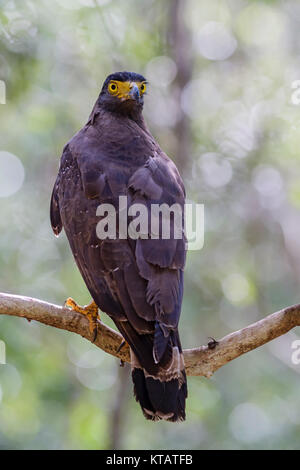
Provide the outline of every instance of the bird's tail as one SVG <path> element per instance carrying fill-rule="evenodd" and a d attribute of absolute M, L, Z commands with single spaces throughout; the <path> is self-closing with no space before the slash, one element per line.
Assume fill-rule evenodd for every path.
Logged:
<path fill-rule="evenodd" d="M 159 372 L 155 375 L 149 374 L 149 372 L 141 366 L 135 354 L 131 351 L 132 377 L 134 385 L 134 393 L 137 401 L 139 402 L 145 417 L 150 420 L 158 420 L 162 419 L 175 422 L 185 420 L 185 402 L 187 394 L 186 376 L 183 361 L 183 355 L 179 351 L 178 346 L 173 347 L 173 358 L 170 367 L 166 369 L 161 368 Z"/>
<path fill-rule="evenodd" d="M 126 321 L 126 325 L 122 324 L 125 329 L 122 333 L 131 347 L 131 359 L 132 377 L 134 385 L 134 392 L 136 399 L 140 404 L 144 415 L 147 419 L 155 421 L 162 419 L 173 422 L 185 420 L 185 401 L 187 397 L 187 387 L 183 356 L 179 336 L 177 331 L 171 332 L 165 352 L 158 363 L 154 358 L 155 354 L 153 354 L 154 335 L 140 335 L 135 332 L 130 325 Z"/>

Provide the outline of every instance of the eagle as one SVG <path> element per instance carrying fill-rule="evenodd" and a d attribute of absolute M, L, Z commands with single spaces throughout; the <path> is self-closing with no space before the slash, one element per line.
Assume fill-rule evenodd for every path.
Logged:
<path fill-rule="evenodd" d="M 186 239 L 184 233 L 184 223 L 179 230 L 182 236 L 178 236 L 178 219 L 171 210 L 169 216 L 170 227 L 169 236 L 163 236 L 163 222 L 167 217 L 159 210 L 162 206 L 171 208 L 175 205 L 184 211 L 185 197 L 184 184 L 174 163 L 162 150 L 149 131 L 142 113 L 148 81 L 140 74 L 125 71 L 111 74 L 107 77 L 87 122 L 64 147 L 57 177 L 51 197 L 50 214 L 52 228 L 56 236 L 64 229 L 76 263 L 92 298 L 90 305 L 81 308 L 72 298 L 67 298 L 66 305 L 89 318 L 91 331 L 97 334 L 98 309 L 108 314 L 130 347 L 132 380 L 134 385 L 134 394 L 146 418 L 155 421 L 162 419 L 173 422 L 185 420 L 185 403 L 187 396 L 187 384 L 182 350 L 178 330 L 183 294 L 183 277 L 186 255 Z M 126 198 L 128 212 L 136 204 L 150 215 L 154 206 L 159 207 L 155 214 L 156 232 L 148 222 L 148 226 L 133 236 L 125 235 L 117 216 L 115 234 L 99 237 L 97 227 L 100 221 L 105 224 L 106 212 L 100 208 L 113 207 L 119 216 L 125 212 L 119 205 L 120 197 Z M 132 214 L 125 220 L 127 229 L 133 219 Z"/>

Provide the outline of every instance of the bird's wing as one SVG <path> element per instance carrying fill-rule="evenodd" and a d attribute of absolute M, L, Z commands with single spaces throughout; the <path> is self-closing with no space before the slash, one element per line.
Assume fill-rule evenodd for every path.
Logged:
<path fill-rule="evenodd" d="M 186 394 L 186 387 L 181 347 L 177 329 L 183 292 L 183 270 L 185 259 L 185 240 L 161 239 L 152 240 L 114 239 L 98 240 L 96 233 L 96 228 L 100 218 L 95 214 L 100 203 L 110 202 L 116 207 L 119 194 L 128 194 L 130 202 L 140 201 L 151 211 L 151 202 L 172 204 L 174 202 L 184 205 L 184 189 L 175 166 L 165 156 L 145 157 L 142 165 L 135 165 L 119 159 L 112 160 L 100 154 L 99 143 L 94 143 L 92 139 L 77 138 L 77 142 L 66 146 L 63 153 L 59 177 L 54 188 L 51 206 L 51 218 L 54 231 L 63 225 L 75 259 L 84 280 L 93 298 L 101 310 L 109 314 L 131 347 L 136 359 L 133 372 L 136 396 L 148 418 L 153 419 L 156 410 L 165 410 L 166 416 L 170 407 L 170 395 L 176 401 L 178 409 L 170 419 L 175 420 L 184 416 L 184 401 Z M 166 381 L 174 392 L 170 393 L 165 387 Z M 143 394 L 140 388 L 149 390 Z M 155 391 L 151 392 L 149 388 L 154 387 Z M 152 397 L 148 404 L 148 397 Z"/>
<path fill-rule="evenodd" d="M 57 178 L 54 185 L 51 197 L 50 208 L 50 219 L 52 228 L 55 235 L 58 236 L 62 229 L 62 223 L 60 213 L 59 204 L 58 191 L 60 179 L 60 174 L 58 174 Z"/>
<path fill-rule="evenodd" d="M 147 280 L 146 297 L 147 303 L 154 307 L 155 317 L 155 327 L 154 356 L 158 362 L 162 357 L 171 330 L 176 330 L 178 325 L 183 294 L 183 272 L 186 254 L 186 241 L 184 231 L 184 207 L 185 193 L 183 183 L 173 162 L 163 155 L 156 154 L 154 157 L 150 157 L 144 166 L 138 169 L 132 176 L 129 182 L 129 189 L 133 196 L 132 201 L 140 203 L 146 206 L 151 220 L 158 229 L 154 235 L 150 228 L 148 238 L 140 238 L 136 241 L 135 252 L 135 258 L 139 274 L 143 279 Z M 136 295 L 135 285 L 136 279 L 132 276 L 128 276 L 126 281 L 128 291 L 133 299 Z M 162 203 L 166 205 L 166 217 L 160 215 L 158 220 L 157 212 L 152 211 L 153 204 L 161 207 Z M 170 233 L 167 238 L 163 238 L 162 223 L 170 224 Z M 173 207 L 177 210 L 177 216 L 169 217 L 168 208 Z M 144 310 L 139 308 L 136 312 L 143 318 L 148 319 Z M 175 235 L 175 225 L 177 225 L 177 235 Z"/>
<path fill-rule="evenodd" d="M 63 151 L 58 177 L 53 189 L 50 211 L 51 224 L 53 231 L 57 236 L 63 226 L 66 233 L 74 258 L 82 276 L 94 300 L 103 311 L 111 315 L 114 320 L 125 321 L 127 317 L 113 287 L 109 282 L 111 277 L 104 264 L 101 252 L 101 240 L 97 239 L 96 229 L 99 219 L 96 214 L 98 206 L 104 194 L 109 197 L 109 188 L 101 186 L 101 176 L 105 175 L 98 166 L 94 164 L 93 158 L 88 159 L 94 155 L 87 144 L 85 148 L 85 154 L 80 153 L 81 158 L 77 158 L 76 151 L 71 145 L 67 144 Z M 57 221 L 59 221 L 59 230 L 57 230 Z M 75 146 L 78 152 L 80 147 Z"/>

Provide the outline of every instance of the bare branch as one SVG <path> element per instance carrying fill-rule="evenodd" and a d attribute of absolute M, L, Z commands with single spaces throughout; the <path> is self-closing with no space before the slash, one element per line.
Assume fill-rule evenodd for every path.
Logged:
<path fill-rule="evenodd" d="M 215 371 L 234 359 L 286 333 L 296 326 L 300 326 L 300 303 L 272 314 L 261 320 L 224 337 L 213 347 L 207 345 L 192 349 L 184 350 L 184 356 L 187 374 L 191 376 L 200 376 L 211 377 Z M 88 340 L 92 342 L 92 335 L 89 330 L 88 320 L 80 314 L 69 309 L 28 297 L 0 293 L 0 314 L 15 316 L 37 321 L 44 324 L 79 334 Z M 122 336 L 117 332 L 100 322 L 98 328 L 98 334 L 95 345 L 110 354 L 130 363 L 129 347 L 126 345 L 118 352 L 119 347 L 122 341 Z"/>

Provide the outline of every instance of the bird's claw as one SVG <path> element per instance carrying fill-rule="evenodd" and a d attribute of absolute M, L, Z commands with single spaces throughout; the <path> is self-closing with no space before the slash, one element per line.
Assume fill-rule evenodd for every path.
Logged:
<path fill-rule="evenodd" d="M 124 340 L 123 339 L 119 346 L 117 350 L 117 355 L 121 350 L 121 349 L 128 343 Z"/>
<path fill-rule="evenodd" d="M 69 297 L 65 302 L 63 306 L 71 308 L 74 311 L 83 315 L 88 319 L 89 323 L 89 329 L 90 331 L 93 336 L 92 342 L 96 342 L 98 330 L 97 323 L 100 322 L 100 317 L 98 313 L 98 308 L 97 304 L 93 301 L 89 304 L 83 307 L 77 304 L 73 299 Z"/>

